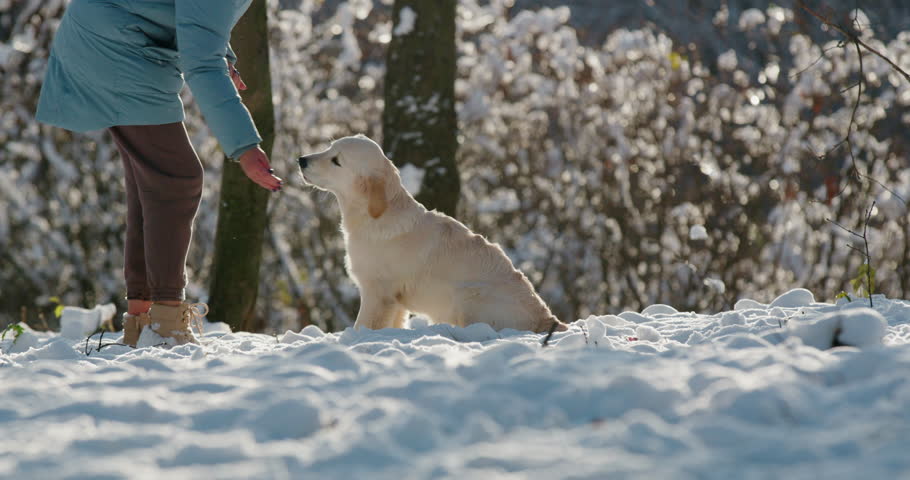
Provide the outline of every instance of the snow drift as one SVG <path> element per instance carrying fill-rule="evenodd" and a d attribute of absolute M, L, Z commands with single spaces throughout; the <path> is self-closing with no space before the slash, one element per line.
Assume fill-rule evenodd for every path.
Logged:
<path fill-rule="evenodd" d="M 836 305 L 817 302 L 803 290 L 779 296 L 771 305 L 742 301 L 736 310 L 709 315 L 680 312 L 666 305 L 615 315 L 593 316 L 574 322 L 568 332 L 555 334 L 546 348 L 540 335 L 516 331 L 497 332 L 482 324 L 460 329 L 412 318 L 412 329 L 326 333 L 314 326 L 277 336 L 228 332 L 223 325 L 210 327 L 203 347 L 188 345 L 168 349 L 109 346 L 97 351 L 98 337 L 76 342 L 59 335 L 25 331 L 14 344 L 9 335 L 0 346 L 0 478 L 30 478 L 598 478 L 897 478 L 910 471 L 906 447 L 910 434 L 910 377 L 910 302 L 876 297 L 871 310 L 866 300 Z M 20 341 L 30 348 L 13 354 Z"/>

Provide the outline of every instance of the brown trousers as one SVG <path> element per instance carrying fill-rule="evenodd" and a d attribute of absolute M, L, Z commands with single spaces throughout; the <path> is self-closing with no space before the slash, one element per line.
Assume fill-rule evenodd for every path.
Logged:
<path fill-rule="evenodd" d="M 184 300 L 187 280 L 185 266 L 195 218 L 201 198 L 203 181 L 203 168 L 190 141 L 183 123 L 179 122 L 164 125 L 116 126 L 109 129 L 122 156 L 125 172 L 127 207 L 124 274 L 126 282 L 128 299 L 159 301 Z"/>

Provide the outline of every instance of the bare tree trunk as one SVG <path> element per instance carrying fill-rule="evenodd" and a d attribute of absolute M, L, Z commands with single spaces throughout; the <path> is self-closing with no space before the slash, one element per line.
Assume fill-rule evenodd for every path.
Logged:
<path fill-rule="evenodd" d="M 421 188 L 416 198 L 429 209 L 437 209 L 451 215 L 455 214 L 460 192 L 460 181 L 455 160 L 457 145 L 457 121 L 455 111 L 454 85 L 456 72 L 455 57 L 455 0 L 395 0 L 393 14 L 395 26 L 388 51 L 384 98 L 383 127 L 383 150 L 400 167 L 410 164 L 424 172 Z"/>
<path fill-rule="evenodd" d="M 260 331 L 264 328 L 262 320 L 254 318 L 254 309 L 258 292 L 259 272 L 267 219 L 268 191 L 256 185 L 247 178 L 237 163 L 225 161 L 222 177 L 214 256 L 211 275 L 210 306 L 209 319 L 227 323 L 235 330 Z M 242 93 L 243 102 L 248 108 L 263 139 L 262 148 L 270 156 L 274 139 L 274 114 L 270 72 L 266 0 L 254 0 L 233 30 L 232 43 L 248 89 Z"/>

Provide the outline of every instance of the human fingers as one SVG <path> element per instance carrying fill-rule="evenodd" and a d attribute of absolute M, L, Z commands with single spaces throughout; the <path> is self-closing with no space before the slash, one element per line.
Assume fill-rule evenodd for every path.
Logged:
<path fill-rule="evenodd" d="M 281 184 L 266 171 L 261 169 L 259 165 L 248 165 L 244 167 L 244 172 L 249 179 L 261 187 L 274 192 L 280 189 Z"/>
<path fill-rule="evenodd" d="M 240 76 L 236 71 L 232 71 L 231 78 L 234 84 L 238 91 L 244 91 L 248 88 L 247 86 Z"/>
<path fill-rule="evenodd" d="M 269 176 L 272 183 L 277 182 L 277 188 L 280 190 L 283 185 L 283 181 L 281 178 L 274 174 L 274 170 L 271 166 L 269 162 L 268 156 L 263 152 L 258 158 L 260 166 Z"/>
<path fill-rule="evenodd" d="M 229 66 L 230 77 L 238 91 L 243 91 L 247 89 L 247 87 L 241 76 L 239 71 L 233 65 Z"/>
<path fill-rule="evenodd" d="M 280 189 L 281 185 L 281 180 L 272 175 L 268 167 L 267 156 L 260 148 L 256 147 L 243 154 L 240 160 L 241 167 L 248 178 L 258 185 L 272 191 L 276 191 Z"/>
<path fill-rule="evenodd" d="M 261 183 L 267 188 L 273 191 L 277 191 L 281 189 L 282 185 L 282 180 L 278 177 L 274 175 L 274 171 L 271 167 L 267 156 L 264 152 L 260 152 L 256 157 L 257 170 L 257 174 Z"/>

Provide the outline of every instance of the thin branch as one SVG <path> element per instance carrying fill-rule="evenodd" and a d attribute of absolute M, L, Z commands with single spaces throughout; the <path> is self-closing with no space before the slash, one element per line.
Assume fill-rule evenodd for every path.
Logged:
<path fill-rule="evenodd" d="M 863 238 L 864 237 L 860 234 L 846 227 L 834 220 L 832 220 L 828 218 L 825 220 L 837 226 L 843 230 L 859 238 Z"/>
<path fill-rule="evenodd" d="M 834 29 L 842 34 L 850 41 L 856 44 L 857 48 L 861 47 L 874 54 L 886 62 L 910 83 L 910 74 L 904 70 L 889 58 L 860 39 L 858 35 L 849 31 L 844 27 L 833 22 L 813 10 L 806 5 L 801 0 L 796 3 L 804 10 L 826 25 Z"/>
<path fill-rule="evenodd" d="M 853 165 L 854 172 L 858 173 L 856 162 L 853 152 L 852 143 L 850 139 L 850 136 L 855 123 L 856 116 L 863 91 L 865 77 L 864 76 L 864 70 L 862 54 L 858 40 L 854 37 L 854 43 L 858 55 L 859 67 L 859 77 L 857 95 L 853 108 L 845 139 L 848 145 L 851 158 Z"/>
<path fill-rule="evenodd" d="M 542 347 L 547 347 L 551 338 L 559 324 L 559 322 L 553 322 L 547 334 L 542 343 Z"/>
<path fill-rule="evenodd" d="M 885 61 L 895 70 L 901 74 L 909 83 L 910 81 L 910 75 L 891 60 L 886 56 L 867 44 L 857 37 L 854 37 L 854 41 L 861 46 L 867 50 L 871 52 Z"/>
<path fill-rule="evenodd" d="M 110 342 L 102 344 L 102 340 L 105 332 L 105 330 L 102 330 L 99 337 L 98 346 L 93 349 L 89 348 L 89 342 L 91 335 L 86 337 L 84 349 L 84 354 L 89 357 L 92 352 L 100 352 L 103 348 L 116 345 L 119 346 L 130 346 L 123 343 L 117 342 Z M 166 345 L 166 343 L 162 343 L 161 345 Z"/>
<path fill-rule="evenodd" d="M 864 242 L 867 268 L 866 267 L 867 287 L 869 296 L 870 308 L 874 308 L 872 299 L 873 291 L 872 277 L 871 258 L 867 234 L 867 230 L 870 218 L 876 202 L 873 201 L 867 212 L 864 223 L 863 234 L 863 238 Z"/>
<path fill-rule="evenodd" d="M 841 94 L 858 86 L 857 96 L 852 109 L 847 131 L 843 139 L 829 149 L 822 156 L 817 156 L 818 160 L 822 160 L 845 144 L 851 161 L 850 173 L 857 179 L 864 178 L 876 183 L 902 202 L 906 208 L 907 200 L 880 181 L 867 174 L 860 172 L 857 165 L 851 138 L 851 134 L 856 124 L 856 117 L 865 84 L 864 66 L 862 49 L 869 51 L 887 62 L 897 72 L 910 82 L 910 75 L 895 63 L 880 52 L 866 43 L 854 32 L 843 26 L 837 24 L 806 5 L 803 1 L 799 0 L 797 5 L 824 24 L 834 29 L 844 36 L 846 40 L 854 45 L 858 56 L 859 66 L 859 79 L 856 83 L 841 90 Z M 853 30 L 856 30 L 858 10 L 858 6 L 854 9 Z M 834 197 L 840 196 L 846 189 L 848 181 L 844 186 Z M 844 40 L 838 41 L 838 46 L 844 45 Z"/>
<path fill-rule="evenodd" d="M 849 244 L 846 244 L 847 247 L 863 256 L 865 258 L 867 258 L 867 255 L 865 251 L 854 245 L 847 243 Z"/>
<path fill-rule="evenodd" d="M 858 86 L 856 99 L 852 108 L 847 130 L 843 139 L 842 139 L 831 147 L 823 154 L 815 157 L 820 161 L 823 161 L 833 152 L 846 145 L 849 156 L 851 160 L 850 175 L 854 178 L 858 179 L 868 175 L 862 174 L 859 170 L 853 148 L 851 137 L 853 131 L 856 124 L 856 117 L 864 88 L 864 67 L 862 53 L 855 37 L 851 40 L 856 48 L 859 60 L 859 80 L 854 84 L 841 91 L 842 93 Z M 836 194 L 829 197 L 829 200 L 833 198 L 837 198 L 845 192 L 849 182 L 845 182 L 844 186 Z"/>
<path fill-rule="evenodd" d="M 868 175 L 864 174 L 859 174 L 868 180 L 873 182 L 877 184 L 887 191 L 893 196 L 904 204 L 905 208 L 908 204 L 906 199 L 892 189 L 888 187 L 878 180 Z"/>
<path fill-rule="evenodd" d="M 819 57 L 804 68 L 795 73 L 790 75 L 789 78 L 793 79 L 799 76 L 818 64 L 822 59 L 827 58 L 827 52 L 837 48 L 841 48 L 845 46 L 844 41 L 840 41 L 834 46 L 823 49 Z"/>
<path fill-rule="evenodd" d="M 859 81 L 855 83 L 840 90 L 839 93 L 843 94 L 844 93 L 856 87 L 861 85 L 861 81 Z"/>

